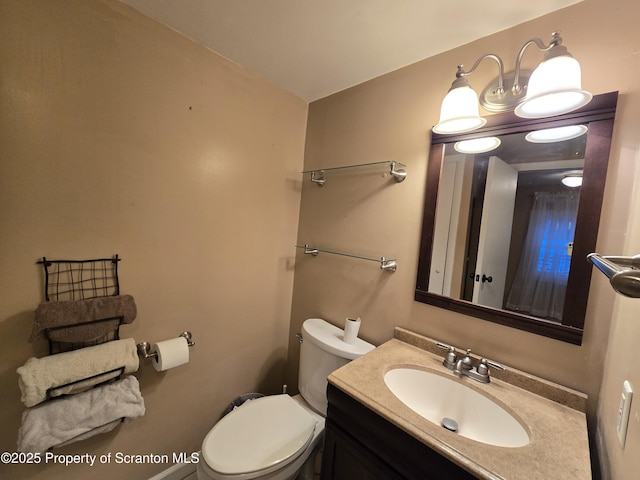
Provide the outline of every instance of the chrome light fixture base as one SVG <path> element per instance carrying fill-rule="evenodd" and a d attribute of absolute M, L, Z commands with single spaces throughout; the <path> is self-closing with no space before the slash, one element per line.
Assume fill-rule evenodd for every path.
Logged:
<path fill-rule="evenodd" d="M 515 71 L 504 73 L 504 86 L 503 91 L 500 91 L 500 81 L 499 76 L 488 85 L 484 89 L 479 96 L 479 103 L 485 110 L 494 113 L 499 113 L 514 110 L 516 106 L 524 101 L 526 94 L 527 86 L 531 72 L 529 71 L 519 71 L 519 85 L 514 85 Z"/>

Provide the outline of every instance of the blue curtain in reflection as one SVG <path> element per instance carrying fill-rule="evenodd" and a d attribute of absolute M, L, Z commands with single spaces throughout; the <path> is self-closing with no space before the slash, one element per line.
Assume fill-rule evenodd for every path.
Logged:
<path fill-rule="evenodd" d="M 513 284 L 506 302 L 507 309 L 547 319 L 561 321 L 571 258 L 571 247 L 573 243 L 579 196 L 579 192 L 539 192 L 534 194 L 534 202 L 530 217 L 525 243 Z"/>

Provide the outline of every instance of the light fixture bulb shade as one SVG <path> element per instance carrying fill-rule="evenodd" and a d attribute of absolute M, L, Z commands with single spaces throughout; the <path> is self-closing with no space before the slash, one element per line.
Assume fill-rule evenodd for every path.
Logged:
<path fill-rule="evenodd" d="M 516 115 L 525 118 L 538 118 L 563 114 L 577 109 L 587 104 L 592 99 L 592 94 L 581 89 L 581 69 L 578 60 L 567 54 L 543 60 L 533 72 L 530 77 L 524 102 L 517 106 L 515 110 Z"/>
<path fill-rule="evenodd" d="M 435 133 L 446 134 L 462 133 L 474 130 L 481 127 L 486 124 L 486 119 L 480 117 L 479 112 L 478 95 L 469 85 L 451 89 L 444 98 L 442 103 L 439 123 L 432 128 Z"/>

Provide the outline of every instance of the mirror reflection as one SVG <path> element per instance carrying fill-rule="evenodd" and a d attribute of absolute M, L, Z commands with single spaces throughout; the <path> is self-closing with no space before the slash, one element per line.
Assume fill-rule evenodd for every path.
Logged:
<path fill-rule="evenodd" d="M 526 132 L 445 144 L 439 183 L 434 235 L 433 254 L 428 287 L 429 292 L 471 302 L 489 307 L 513 311 L 561 323 L 571 260 L 588 128 L 579 124 L 573 131 L 542 130 L 543 138 L 537 139 Z M 573 137 L 559 142 L 551 133 Z"/>

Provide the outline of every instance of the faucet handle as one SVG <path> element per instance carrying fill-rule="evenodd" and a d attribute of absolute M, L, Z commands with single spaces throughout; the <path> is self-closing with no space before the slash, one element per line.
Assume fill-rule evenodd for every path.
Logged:
<path fill-rule="evenodd" d="M 437 341 L 436 345 L 441 348 L 449 351 L 444 358 L 443 365 L 448 368 L 454 368 L 457 360 L 457 355 L 456 351 L 454 347 Z"/>
<path fill-rule="evenodd" d="M 490 366 L 499 370 L 506 370 L 502 364 L 496 362 L 485 358 L 481 358 L 480 362 L 477 368 L 478 373 L 482 375 L 489 375 L 489 366 Z"/>
<path fill-rule="evenodd" d="M 446 344 L 442 342 L 436 342 L 436 346 L 442 349 L 449 350 L 455 350 L 453 346 Z"/>

